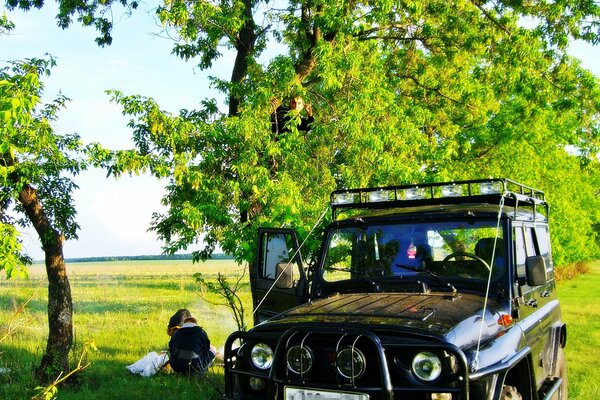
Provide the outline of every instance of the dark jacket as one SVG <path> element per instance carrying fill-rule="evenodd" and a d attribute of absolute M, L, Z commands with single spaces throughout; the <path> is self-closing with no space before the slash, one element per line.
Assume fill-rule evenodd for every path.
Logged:
<path fill-rule="evenodd" d="M 276 110 L 271 116 L 272 132 L 276 134 L 284 133 L 289 131 L 287 124 L 289 123 L 290 119 L 289 113 L 290 111 L 289 107 L 281 105 Z M 298 131 L 305 132 L 310 130 L 310 126 L 314 121 L 314 116 L 307 116 L 307 117 L 300 115 L 300 119 L 299 123 L 297 127 Z"/>
<path fill-rule="evenodd" d="M 181 328 L 174 332 L 169 342 L 170 364 L 173 370 L 180 373 L 186 373 L 191 374 L 206 371 L 215 355 L 210 350 L 210 341 L 205 331 L 200 327 L 194 324 L 186 323 Z"/>

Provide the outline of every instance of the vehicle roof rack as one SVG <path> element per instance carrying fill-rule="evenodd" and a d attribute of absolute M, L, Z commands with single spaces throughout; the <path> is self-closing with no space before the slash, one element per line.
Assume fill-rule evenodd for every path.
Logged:
<path fill-rule="evenodd" d="M 526 206 L 532 211 L 534 220 L 540 206 L 544 209 L 546 218 L 549 214 L 549 207 L 543 191 L 525 185 L 505 178 L 492 178 L 486 179 L 470 180 L 381 187 L 338 190 L 332 192 L 330 201 L 334 222 L 341 211 L 364 209 L 373 210 L 391 208 L 404 208 L 424 205 L 477 203 L 500 204 L 501 199 L 504 198 L 504 204 L 514 207 L 515 215 L 520 206 Z"/>

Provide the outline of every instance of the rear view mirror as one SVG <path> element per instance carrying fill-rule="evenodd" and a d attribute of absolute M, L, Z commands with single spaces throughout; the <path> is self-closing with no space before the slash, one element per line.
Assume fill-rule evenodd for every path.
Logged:
<path fill-rule="evenodd" d="M 526 270 L 527 282 L 529 286 L 538 286 L 547 283 L 546 264 L 545 259 L 541 256 L 531 256 L 526 259 Z"/>
<path fill-rule="evenodd" d="M 279 289 L 288 289 L 293 288 L 294 281 L 293 280 L 293 262 L 283 262 L 276 265 L 276 282 L 275 286 Z"/>

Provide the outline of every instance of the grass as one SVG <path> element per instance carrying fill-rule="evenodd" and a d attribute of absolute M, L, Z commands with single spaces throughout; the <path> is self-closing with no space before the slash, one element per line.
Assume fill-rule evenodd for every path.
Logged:
<path fill-rule="evenodd" d="M 558 293 L 561 303 L 563 317 L 567 324 L 568 331 L 566 352 L 568 367 L 569 395 L 571 399 L 582 400 L 595 400 L 600 399 L 600 386 L 597 382 L 600 378 L 600 364 L 598 360 L 600 356 L 600 297 L 598 289 L 600 285 L 600 261 L 592 265 L 589 273 L 568 281 L 561 281 L 558 286 Z"/>
<path fill-rule="evenodd" d="M 171 392 L 179 399 L 219 399 L 222 385 L 222 371 L 217 367 L 208 377 L 211 382 L 193 380 L 173 375 L 157 375 L 150 379 L 131 375 L 125 368 L 151 351 L 167 350 L 168 338 L 166 328 L 169 317 L 179 308 L 188 308 L 207 332 L 213 344 L 222 347 L 228 335 L 237 328 L 229 310 L 210 303 L 219 300 L 207 294 L 201 295 L 192 275 L 197 272 L 213 277 L 220 271 L 232 276 L 239 276 L 243 270 L 232 261 L 218 260 L 194 266 L 190 261 L 151 261 L 69 264 L 68 269 L 72 290 L 74 310 L 75 343 L 73 358 L 77 360 L 86 341 L 93 341 L 98 350 L 88 355 L 92 365 L 78 377 L 79 386 L 59 388 L 59 399 L 113 399 L 117 393 L 119 398 L 136 399 L 164 399 Z M 0 399 L 29 399 L 33 394 L 32 389 L 36 386 L 31 371 L 39 362 L 44 349 L 47 332 L 45 271 L 41 265 L 30 268 L 30 281 L 16 280 L 0 280 L 0 336 L 4 331 L 15 309 L 26 300 L 42 281 L 42 286 L 19 319 L 32 320 L 0 345 L 0 367 L 9 369 L 10 373 L 0 374 Z M 244 301 L 251 304 L 249 290 L 246 286 Z"/>
<path fill-rule="evenodd" d="M 177 308 L 187 307 L 198 319 L 215 345 L 222 347 L 228 335 L 237 328 L 227 308 L 213 304 L 217 299 L 207 294 L 201 295 L 192 275 L 197 272 L 213 278 L 219 271 L 237 278 L 243 270 L 232 261 L 218 260 L 195 266 L 189 261 L 146 261 L 69 264 L 68 270 L 72 288 L 74 309 L 75 343 L 73 354 L 74 363 L 79 359 L 85 341 L 94 341 L 98 349 L 89 355 L 91 367 L 76 377 L 79 384 L 59 387 L 58 398 L 62 400 L 127 398 L 131 400 L 175 398 L 180 399 L 219 399 L 223 384 L 222 369 L 214 367 L 206 380 L 192 380 L 175 375 L 158 374 L 151 378 L 143 378 L 131 374 L 124 368 L 150 352 L 167 349 L 166 323 Z M 44 349 L 47 332 L 46 309 L 46 281 L 43 266 L 35 265 L 30 270 L 30 280 L 0 279 L 0 339 L 8 327 L 15 310 L 34 293 L 32 300 L 17 320 L 29 322 L 0 344 L 0 371 L 9 370 L 0 373 L 0 399 L 12 400 L 30 399 L 36 385 L 31 372 L 39 362 Z M 568 325 L 567 355 L 569 374 L 569 395 L 572 400 L 594 400 L 600 398 L 600 391 L 597 382 L 600 377 L 600 365 L 597 361 L 600 344 L 600 297 L 597 289 L 600 285 L 600 262 L 596 262 L 587 275 L 559 282 L 558 288 L 564 318 Z M 251 302 L 246 275 L 243 297 L 249 311 Z"/>

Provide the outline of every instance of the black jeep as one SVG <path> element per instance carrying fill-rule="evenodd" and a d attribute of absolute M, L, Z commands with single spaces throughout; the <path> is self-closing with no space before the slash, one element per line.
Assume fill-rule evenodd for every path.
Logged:
<path fill-rule="evenodd" d="M 283 229 L 266 229 L 259 231 L 259 250 L 255 297 L 259 305 L 256 315 L 261 322 L 248 332 L 236 332 L 229 337 L 225 349 L 225 399 L 329 400 L 404 399 L 414 400 L 501 399 L 567 399 L 567 386 L 565 354 L 566 330 L 557 300 L 548 226 L 548 205 L 543 192 L 506 179 L 494 179 L 337 191 L 331 194 L 333 221 L 326 229 L 318 261 L 308 269 L 304 269 L 295 232 Z"/>

